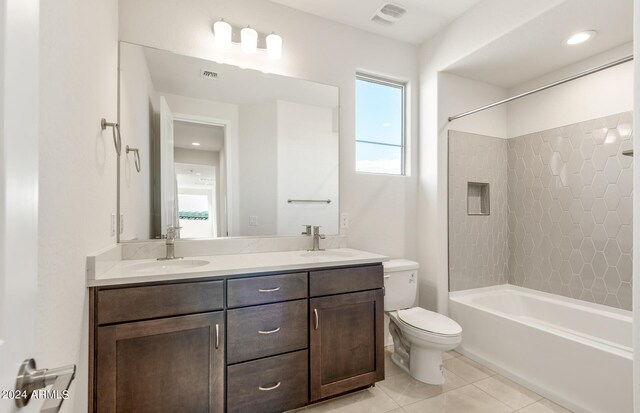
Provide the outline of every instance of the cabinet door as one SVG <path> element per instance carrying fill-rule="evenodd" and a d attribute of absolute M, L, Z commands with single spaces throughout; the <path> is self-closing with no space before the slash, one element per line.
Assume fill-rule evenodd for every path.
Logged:
<path fill-rule="evenodd" d="M 177 317 L 98 327 L 97 332 L 96 364 L 97 368 L 96 387 L 96 405 L 98 413 L 132 412 L 139 413 L 153 412 L 158 413 L 167 412 L 216 413 L 224 411 L 224 311 Z"/>
<path fill-rule="evenodd" d="M 310 360 L 311 402 L 355 389 L 371 385 L 384 379 L 383 293 L 381 289 L 316 298 L 310 299 Z"/>

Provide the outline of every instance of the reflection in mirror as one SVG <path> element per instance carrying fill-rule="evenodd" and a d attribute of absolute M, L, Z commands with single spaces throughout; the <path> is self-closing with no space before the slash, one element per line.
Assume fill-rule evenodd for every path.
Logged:
<path fill-rule="evenodd" d="M 230 236 L 300 235 L 304 224 L 321 225 L 325 234 L 338 234 L 338 88 L 302 80 L 258 72 L 127 43 L 120 42 L 119 92 L 120 122 L 124 144 L 140 149 L 141 172 L 135 171 L 133 154 L 122 154 L 120 187 L 121 241 L 162 238 L 169 226 L 178 227 L 180 238 L 206 238 Z"/>

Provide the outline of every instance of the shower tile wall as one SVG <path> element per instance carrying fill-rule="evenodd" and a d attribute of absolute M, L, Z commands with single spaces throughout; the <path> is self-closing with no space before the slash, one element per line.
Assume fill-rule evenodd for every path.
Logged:
<path fill-rule="evenodd" d="M 506 140 L 452 131 L 449 136 L 449 181 L 450 287 L 452 291 L 503 283 L 506 278 L 508 283 L 625 309 L 631 310 L 632 240 L 632 158 L 621 155 L 621 151 L 632 148 L 632 114 L 628 112 Z M 507 190 L 491 182 L 491 216 L 466 216 L 466 181 L 480 181 L 484 178 L 502 182 L 506 176 Z M 508 225 L 500 225 L 503 219 Z"/>
<path fill-rule="evenodd" d="M 630 112 L 606 117 L 515 138 L 508 140 L 509 272 L 508 283 L 629 310 L 631 309 L 632 243 L 632 158 L 621 155 L 623 150 L 631 149 L 632 116 Z"/>
<path fill-rule="evenodd" d="M 449 257 L 450 267 L 450 287 L 452 291 L 506 283 L 507 277 L 508 245 L 507 212 L 507 146 L 505 140 L 473 134 L 451 131 L 449 135 L 450 162 L 449 167 L 449 203 L 450 225 L 449 229 L 450 249 Z M 488 183 L 490 196 L 490 215 L 467 215 L 468 182 Z"/>

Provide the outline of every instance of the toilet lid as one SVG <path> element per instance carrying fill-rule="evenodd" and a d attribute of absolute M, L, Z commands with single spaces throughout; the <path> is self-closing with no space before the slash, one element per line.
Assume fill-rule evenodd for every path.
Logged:
<path fill-rule="evenodd" d="M 417 307 L 407 309 L 398 311 L 398 317 L 404 322 L 416 328 L 437 334 L 444 335 L 457 335 L 461 334 L 462 330 L 461 326 L 453 320 L 441 314 Z"/>

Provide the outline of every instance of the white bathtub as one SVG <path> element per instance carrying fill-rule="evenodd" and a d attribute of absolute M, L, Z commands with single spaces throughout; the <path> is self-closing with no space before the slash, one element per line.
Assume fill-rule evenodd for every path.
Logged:
<path fill-rule="evenodd" d="M 632 312 L 510 285 L 502 285 L 450 293 L 449 308 L 450 316 L 462 326 L 462 343 L 458 351 L 575 412 L 632 413 Z"/>

